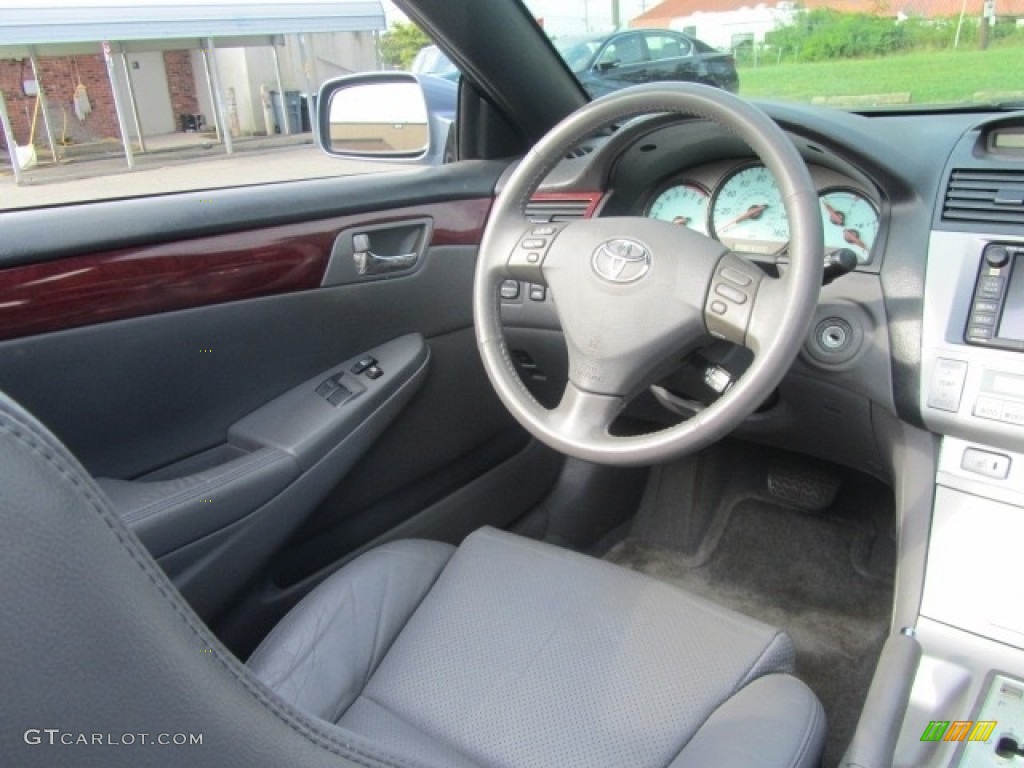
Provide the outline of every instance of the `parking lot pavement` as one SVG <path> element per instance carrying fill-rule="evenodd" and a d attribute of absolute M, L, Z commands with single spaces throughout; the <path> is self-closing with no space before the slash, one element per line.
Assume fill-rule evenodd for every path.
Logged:
<path fill-rule="evenodd" d="M 35 169 L 26 175 L 26 181 L 17 186 L 8 168 L 0 178 L 0 210 L 193 190 L 201 190 L 311 178 L 390 171 L 409 171 L 417 166 L 328 157 L 312 144 L 290 142 L 243 148 L 228 157 L 218 145 L 193 146 L 181 151 L 157 152 L 137 156 L 136 170 L 127 171 L 123 157 L 118 156 Z"/>

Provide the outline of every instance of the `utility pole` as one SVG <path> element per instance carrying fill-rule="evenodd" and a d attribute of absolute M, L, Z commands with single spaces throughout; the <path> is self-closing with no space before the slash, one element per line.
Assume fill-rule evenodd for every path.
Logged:
<path fill-rule="evenodd" d="M 614 28 L 618 29 L 620 25 L 620 0 L 611 0 L 612 4 L 612 23 Z"/>
<path fill-rule="evenodd" d="M 980 21 L 979 36 L 979 48 L 983 50 L 987 49 L 989 41 L 990 25 L 994 19 L 995 13 L 995 0 L 983 0 L 983 8 L 982 17 Z"/>

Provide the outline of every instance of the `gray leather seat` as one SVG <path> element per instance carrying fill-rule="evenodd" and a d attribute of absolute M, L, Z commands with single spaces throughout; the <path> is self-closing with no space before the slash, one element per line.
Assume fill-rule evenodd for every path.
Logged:
<path fill-rule="evenodd" d="M 818 766 L 824 737 L 824 716 L 815 696 L 791 675 L 794 649 L 785 634 L 655 581 L 609 564 L 492 530 L 480 530 L 458 548 L 419 540 L 387 544 L 357 559 L 315 589 L 272 632 L 244 667 L 224 649 L 186 604 L 133 535 L 124 528 L 91 478 L 49 433 L 9 399 L 0 394 L 0 565 L 6 616 L 0 624 L 0 672 L 5 682 L 5 713 L 0 742 L 11 765 L 366 766 L 687 766 Z M 201 746 L 143 745 L 141 733 L 155 740 L 162 734 L 201 734 Z M 118 747 L 87 742 L 94 734 L 121 740 Z"/>

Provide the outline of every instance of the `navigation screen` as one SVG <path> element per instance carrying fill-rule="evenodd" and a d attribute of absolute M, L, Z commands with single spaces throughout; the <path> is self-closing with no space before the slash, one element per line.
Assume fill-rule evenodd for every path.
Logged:
<path fill-rule="evenodd" d="M 1004 304 L 1002 316 L 997 335 L 1000 338 L 1024 341 L 1024 253 L 1016 256 Z"/>

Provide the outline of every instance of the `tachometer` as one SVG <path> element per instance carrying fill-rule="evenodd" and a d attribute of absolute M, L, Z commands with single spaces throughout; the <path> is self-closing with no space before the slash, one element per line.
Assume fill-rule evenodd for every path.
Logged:
<path fill-rule="evenodd" d="M 834 189 L 823 193 L 820 198 L 825 246 L 827 250 L 845 248 L 853 250 L 860 264 L 868 264 L 871 259 L 871 252 L 879 226 L 879 214 L 873 203 L 861 193 L 844 189 Z"/>
<path fill-rule="evenodd" d="M 709 194 L 703 187 L 692 182 L 680 182 L 667 187 L 655 197 L 648 209 L 647 215 L 652 218 L 668 221 L 690 228 L 702 234 L 708 234 L 707 223 L 707 213 Z"/>
<path fill-rule="evenodd" d="M 711 205 L 711 226 L 713 235 L 729 247 L 739 250 L 755 253 L 772 253 L 784 247 L 789 242 L 789 227 L 779 188 L 772 173 L 764 165 L 754 165 L 739 169 L 730 176 L 718 187 Z"/>

